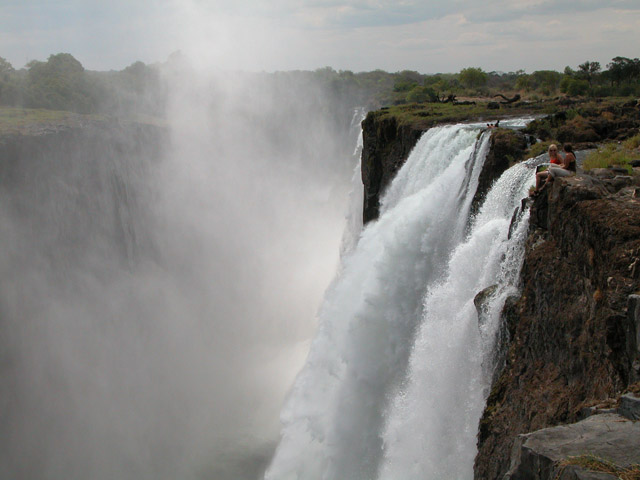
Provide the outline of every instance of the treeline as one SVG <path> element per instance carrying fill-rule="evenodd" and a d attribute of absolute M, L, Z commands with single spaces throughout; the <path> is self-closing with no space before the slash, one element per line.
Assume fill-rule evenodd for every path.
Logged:
<path fill-rule="evenodd" d="M 456 96 L 485 96 L 490 97 L 498 93 L 518 94 L 532 98 L 555 96 L 559 95 L 600 97 L 615 96 L 640 96 L 640 60 L 636 58 L 632 59 L 618 56 L 612 60 L 603 71 L 599 62 L 587 61 L 574 68 L 567 66 L 562 73 L 551 70 L 542 70 L 527 74 L 522 70 L 507 73 L 499 72 L 485 72 L 480 68 L 467 67 L 456 74 L 421 75 L 416 72 L 399 72 L 400 79 L 394 83 L 393 94 L 387 99 L 394 103 L 431 102 L 442 101 L 452 94 Z"/>
<path fill-rule="evenodd" d="M 158 114 L 162 112 L 166 95 L 166 87 L 161 80 L 159 67 L 149 66 L 141 62 L 137 62 L 120 71 L 100 72 L 87 71 L 78 60 L 68 53 L 59 53 L 49 57 L 47 61 L 30 61 L 24 69 L 17 70 L 6 60 L 0 56 L 0 105 L 73 111 L 80 113 L 125 113 L 138 112 L 150 114 Z"/>
<path fill-rule="evenodd" d="M 31 61 L 22 69 L 16 69 L 5 59 L 0 56 L 0 106 L 9 106 L 73 111 L 80 113 L 137 114 L 162 115 L 168 99 L 168 79 L 188 81 L 188 76 L 192 74 L 187 62 L 178 51 L 171 55 L 166 62 L 148 65 L 138 61 L 120 71 L 103 72 L 86 70 L 78 60 L 68 53 L 51 54 L 46 61 Z M 292 93 L 300 94 L 301 87 L 306 87 L 308 91 L 317 94 L 319 90 L 340 102 L 346 101 L 351 105 L 367 105 L 376 106 L 383 94 L 393 89 L 395 75 L 380 71 L 356 73 L 344 71 L 338 72 L 328 67 L 312 71 L 294 71 L 270 73 L 226 73 L 230 78 L 239 76 L 256 87 L 255 91 L 262 91 L 268 86 L 280 99 L 287 89 Z"/>
<path fill-rule="evenodd" d="M 512 95 L 518 92 L 524 98 L 559 95 L 600 97 L 607 96 L 640 96 L 640 62 L 639 58 L 614 57 L 604 70 L 598 62 L 587 61 L 574 68 L 567 66 L 562 73 L 551 70 L 541 70 L 528 74 L 521 70 L 514 72 L 485 72 L 480 68 L 468 67 L 457 73 L 423 74 L 413 71 L 390 73 L 379 70 L 367 72 L 336 71 L 328 66 L 314 71 L 295 71 L 244 75 L 259 83 L 271 85 L 283 93 L 293 85 L 310 85 L 330 95 L 335 101 L 375 108 L 386 105 L 419 102 L 438 102 L 454 96 L 492 96 L 498 93 Z M 120 71 L 99 72 L 86 70 L 78 60 L 68 53 L 50 55 L 47 61 L 31 61 L 23 68 L 18 70 L 0 56 L 0 105 L 73 111 L 80 113 L 137 114 L 161 115 L 164 111 L 168 96 L 167 76 L 190 75 L 185 62 L 179 53 L 172 55 L 166 62 L 150 65 L 136 62 Z"/>

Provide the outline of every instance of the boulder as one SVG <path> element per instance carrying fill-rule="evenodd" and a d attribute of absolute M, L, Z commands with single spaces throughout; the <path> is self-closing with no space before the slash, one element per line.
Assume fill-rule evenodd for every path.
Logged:
<path fill-rule="evenodd" d="M 511 467 L 503 479 L 508 480 L 601 479 L 617 479 L 615 475 L 592 472 L 577 465 L 563 466 L 562 462 L 572 457 L 589 455 L 604 459 L 621 468 L 627 468 L 634 464 L 640 464 L 640 423 L 631 421 L 619 415 L 613 414 L 594 415 L 575 424 L 563 425 L 544 429 L 517 437 L 512 450 Z"/>
<path fill-rule="evenodd" d="M 640 420 L 640 399 L 633 394 L 629 393 L 624 395 L 620 399 L 620 404 L 617 411 L 619 415 L 623 416 L 628 419 L 633 420 Z M 638 448 L 640 448 L 640 436 L 638 439 Z"/>

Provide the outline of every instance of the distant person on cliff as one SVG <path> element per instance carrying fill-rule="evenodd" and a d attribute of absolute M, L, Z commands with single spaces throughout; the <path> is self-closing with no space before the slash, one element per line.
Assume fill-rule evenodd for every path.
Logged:
<path fill-rule="evenodd" d="M 563 166 L 565 161 L 559 153 L 557 145 L 551 144 L 548 150 L 550 164 L 548 170 L 536 173 L 536 184 L 534 193 L 538 193 L 540 191 L 542 184 L 548 182 L 552 169 L 564 170 Z M 575 170 L 575 157 L 573 154 L 571 145 L 567 144 L 571 152 L 573 158 L 574 172 Z M 565 176 L 563 173 L 556 176 Z M 570 174 L 568 171 L 566 175 Z"/>

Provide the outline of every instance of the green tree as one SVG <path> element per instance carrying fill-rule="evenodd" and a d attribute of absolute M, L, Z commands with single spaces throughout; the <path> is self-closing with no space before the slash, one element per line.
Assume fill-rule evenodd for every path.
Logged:
<path fill-rule="evenodd" d="M 631 59 L 619 56 L 612 59 L 612 61 L 607 65 L 608 69 L 608 75 L 612 85 L 614 84 L 619 85 L 623 82 L 630 82 L 640 77 L 640 60 L 637 58 Z"/>
<path fill-rule="evenodd" d="M 566 93 L 571 96 L 585 95 L 589 92 L 590 86 L 587 80 L 569 77 L 570 76 L 565 76 L 560 83 L 560 90 L 564 93 Z"/>
<path fill-rule="evenodd" d="M 461 84 L 468 88 L 476 88 L 481 87 L 485 85 L 487 81 L 487 74 L 480 68 L 469 67 L 460 71 L 458 77 Z"/>
<path fill-rule="evenodd" d="M 19 101 L 20 96 L 18 83 L 15 77 L 15 71 L 11 63 L 0 56 L 0 104 L 5 105 L 16 105 Z"/>
<path fill-rule="evenodd" d="M 593 79 L 597 76 L 601 69 L 600 62 L 593 62 L 587 61 L 578 66 L 577 77 L 587 81 L 589 86 L 591 86 Z"/>
<path fill-rule="evenodd" d="M 558 72 L 550 70 L 542 70 L 533 72 L 530 77 L 534 88 L 546 95 L 551 95 L 556 91 L 563 75 Z"/>
<path fill-rule="evenodd" d="M 435 91 L 431 87 L 427 86 L 417 86 L 408 93 L 406 98 L 408 102 L 422 103 L 427 102 L 433 102 L 437 101 L 438 97 Z"/>
<path fill-rule="evenodd" d="M 0 80 L 4 80 L 6 81 L 8 80 L 10 75 L 14 73 L 15 71 L 13 67 L 10 62 L 9 62 L 5 59 L 6 58 L 0 57 Z"/>
<path fill-rule="evenodd" d="M 521 74 L 523 75 L 518 76 L 516 80 L 515 85 L 516 89 L 520 90 L 524 90 L 528 92 L 532 89 L 532 85 L 531 76 L 526 74 Z"/>
<path fill-rule="evenodd" d="M 26 96 L 27 106 L 52 109 L 76 111 L 82 113 L 88 113 L 94 110 L 95 101 L 85 75 L 85 71 L 81 63 L 68 53 L 60 53 L 54 55 L 50 55 L 47 62 L 33 61 L 28 64 L 28 76 L 26 90 Z"/>

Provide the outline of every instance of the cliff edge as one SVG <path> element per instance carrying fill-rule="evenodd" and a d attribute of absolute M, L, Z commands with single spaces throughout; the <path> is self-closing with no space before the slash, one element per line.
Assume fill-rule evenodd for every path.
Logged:
<path fill-rule="evenodd" d="M 512 479 L 596 479 L 617 478 L 606 473 L 591 474 L 583 467 L 558 463 L 569 454 L 561 448 L 554 450 L 548 438 L 562 438 L 563 432 L 580 432 L 592 426 L 595 430 L 634 421 L 603 417 L 617 414 L 628 390 L 640 395 L 640 293 L 640 175 L 606 171 L 597 176 L 581 173 L 575 177 L 560 179 L 534 200 L 525 199 L 531 206 L 530 225 L 520 283 L 520 296 L 508 299 L 503 312 L 502 343 L 503 364 L 499 365 L 479 428 L 477 457 L 473 470 L 477 480 Z M 409 122 L 384 112 L 372 112 L 363 123 L 364 145 L 362 157 L 362 176 L 365 192 L 364 221 L 376 220 L 381 196 L 427 126 L 419 121 Z M 639 104 L 585 106 L 579 113 L 559 111 L 532 124 L 525 133 L 542 138 L 560 138 L 564 141 L 581 142 L 583 148 L 605 140 L 620 140 L 637 133 Z M 514 162 L 523 158 L 526 145 L 525 134 L 497 128 L 492 134 L 491 147 L 474 201 L 477 206 L 494 180 Z M 633 442 L 617 445 L 627 457 L 637 459 L 640 449 L 628 452 Z M 637 425 L 628 428 L 632 439 L 638 434 Z M 585 418 L 594 413 L 601 414 L 583 424 Z M 603 452 L 590 443 L 592 453 Z M 531 444 L 542 445 L 534 454 Z"/>
<path fill-rule="evenodd" d="M 576 422 L 599 404 L 615 404 L 617 398 L 640 380 L 640 353 L 638 349 L 639 318 L 634 298 L 640 287 L 640 181 L 638 176 L 619 175 L 601 178 L 581 174 L 553 182 L 531 205 L 530 228 L 521 275 L 521 296 L 506 304 L 503 319 L 508 340 L 504 367 L 494 383 L 480 424 L 475 479 L 502 479 L 509 469 L 511 449 L 518 435 L 557 425 Z M 517 478 L 553 478 L 543 476 Z"/>
<path fill-rule="evenodd" d="M 378 115 L 378 112 L 370 112 L 362 123 L 363 135 L 363 143 L 361 171 L 364 190 L 363 223 L 378 219 L 381 198 L 396 173 L 404 163 L 421 136 L 429 127 L 418 124 L 403 124 L 396 117 Z M 517 160 L 523 158 L 527 145 L 525 134 L 509 129 L 497 129 L 492 133 L 489 152 L 479 179 L 479 184 L 472 203 L 472 209 L 474 212 L 494 181 Z"/>

